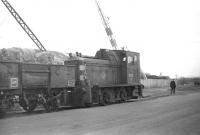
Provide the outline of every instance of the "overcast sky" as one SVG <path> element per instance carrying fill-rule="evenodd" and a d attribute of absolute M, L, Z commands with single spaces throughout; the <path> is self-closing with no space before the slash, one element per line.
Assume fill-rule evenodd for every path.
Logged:
<path fill-rule="evenodd" d="M 141 56 L 141 66 L 144 72 L 159 75 L 160 73 L 174 78 L 176 74 L 179 76 L 200 76 L 200 4 L 200 0 L 98 0 L 105 14 L 109 19 L 110 25 L 117 41 L 118 47 L 126 47 L 131 51 L 139 52 Z M 101 48 L 111 49 L 110 43 L 106 34 L 94 0 L 8 0 L 40 40 L 47 50 L 52 50 L 66 53 L 78 51 L 86 55 L 93 55 Z M 38 48 L 26 34 L 0 1 L 0 48 L 16 47 L 27 48 Z"/>

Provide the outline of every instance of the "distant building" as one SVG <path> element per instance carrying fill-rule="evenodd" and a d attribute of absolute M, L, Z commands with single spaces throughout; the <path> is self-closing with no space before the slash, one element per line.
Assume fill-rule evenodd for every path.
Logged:
<path fill-rule="evenodd" d="M 170 77 L 168 76 L 160 76 L 152 75 L 148 73 L 146 73 L 146 74 L 147 79 L 170 79 Z"/>
<path fill-rule="evenodd" d="M 145 74 L 145 75 L 147 79 L 141 79 L 141 82 L 144 86 L 144 88 L 160 88 L 169 87 L 170 79 L 170 77 L 169 76 L 165 76 L 159 75 L 161 76 L 152 75 L 148 73 Z"/>

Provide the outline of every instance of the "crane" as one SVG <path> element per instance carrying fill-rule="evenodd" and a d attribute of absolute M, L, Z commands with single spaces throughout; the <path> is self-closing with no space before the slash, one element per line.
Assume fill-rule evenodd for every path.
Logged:
<path fill-rule="evenodd" d="M 36 45 L 39 49 L 39 50 L 43 52 L 47 50 L 45 48 L 36 36 L 25 22 L 16 11 L 7 0 L 1 0 L 6 7 L 9 11 L 11 14 L 23 29 L 32 40 Z"/>
<path fill-rule="evenodd" d="M 112 46 L 116 51 L 117 47 L 117 44 L 112 32 L 111 27 L 109 25 L 107 17 L 106 18 L 102 11 L 102 9 L 101 9 L 99 4 L 97 0 L 95 0 L 99 13 L 103 22 L 104 27 L 107 34 L 109 38 L 110 42 Z M 145 81 L 147 78 L 145 74 L 142 70 L 142 68 L 140 73 L 143 75 Z"/>
<path fill-rule="evenodd" d="M 109 40 L 111 44 L 112 47 L 114 47 L 112 48 L 116 50 L 117 48 L 117 44 L 112 32 L 111 28 L 108 21 L 107 16 L 106 18 L 102 11 L 102 9 L 101 9 L 99 4 L 97 0 L 95 0 L 99 13 L 103 22 L 104 27 L 107 34 L 109 38 Z"/>

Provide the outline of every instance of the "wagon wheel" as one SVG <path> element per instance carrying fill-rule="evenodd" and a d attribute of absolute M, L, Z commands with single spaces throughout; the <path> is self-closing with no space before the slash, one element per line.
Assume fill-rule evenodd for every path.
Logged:
<path fill-rule="evenodd" d="M 43 107 L 44 107 L 46 112 L 50 112 L 51 110 L 51 108 L 48 102 L 44 103 L 43 102 Z"/>
<path fill-rule="evenodd" d="M 121 89 L 119 92 L 119 96 L 121 100 L 121 101 L 125 101 L 127 98 L 127 93 L 125 89 Z"/>
<path fill-rule="evenodd" d="M 25 100 L 23 99 L 21 99 L 19 103 L 20 105 L 25 111 L 30 112 L 31 112 L 36 108 L 37 104 L 37 100 L 30 100 L 28 106 Z"/>
<path fill-rule="evenodd" d="M 58 107 L 57 108 L 57 103 L 56 99 L 48 99 L 46 103 L 43 104 L 44 107 L 47 112 L 50 112 L 55 111 Z"/>
<path fill-rule="evenodd" d="M 43 103 L 44 109 L 45 107 L 46 112 L 51 112 L 53 109 L 52 104 L 51 106 L 48 102 L 44 104 Z"/>

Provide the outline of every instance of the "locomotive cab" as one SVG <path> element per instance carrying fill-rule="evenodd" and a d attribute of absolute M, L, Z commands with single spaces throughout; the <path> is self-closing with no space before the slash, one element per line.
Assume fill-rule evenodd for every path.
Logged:
<path fill-rule="evenodd" d="M 121 69 L 122 77 L 124 81 L 123 83 L 130 84 L 139 84 L 140 82 L 140 64 L 139 53 L 127 51 L 126 50 L 125 55 L 122 59 L 122 67 Z"/>
<path fill-rule="evenodd" d="M 119 65 L 120 69 L 119 79 L 120 78 L 121 78 L 119 83 L 122 84 L 140 84 L 140 57 L 139 53 L 135 52 L 128 51 L 122 50 L 112 50 L 100 49 L 96 54 L 95 58 L 96 57 L 102 59 L 106 59 L 110 61 L 111 64 Z"/>

